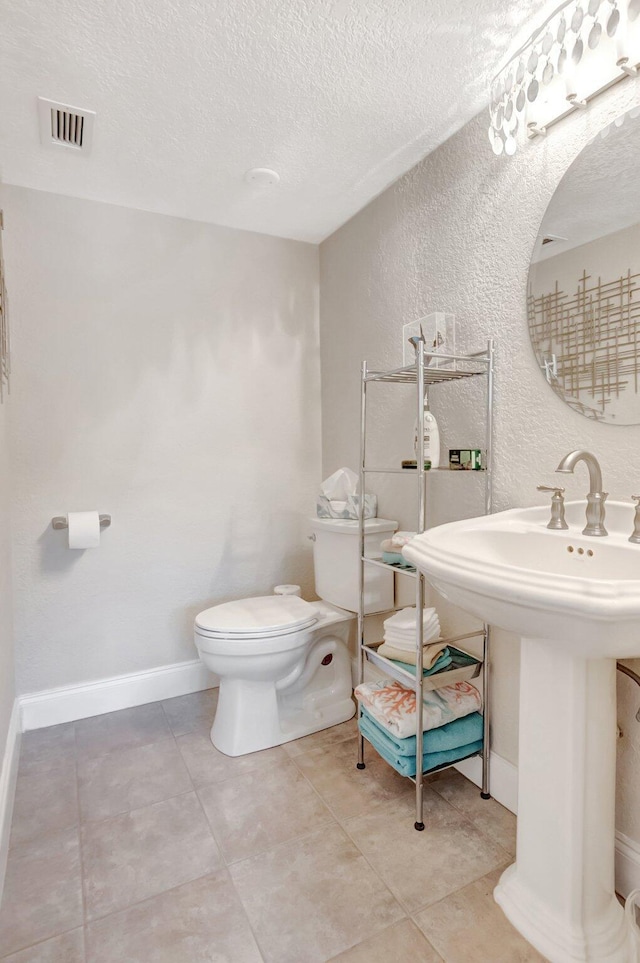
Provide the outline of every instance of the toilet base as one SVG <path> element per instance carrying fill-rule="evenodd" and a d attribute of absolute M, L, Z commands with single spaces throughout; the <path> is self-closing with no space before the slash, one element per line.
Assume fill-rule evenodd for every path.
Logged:
<path fill-rule="evenodd" d="M 214 746 L 226 755 L 234 757 L 274 747 L 349 720 L 355 715 L 356 708 L 351 697 L 324 705 L 313 699 L 304 700 L 301 706 L 281 706 L 275 684 L 245 680 L 221 679 L 217 709 L 211 732 L 211 740 Z"/>

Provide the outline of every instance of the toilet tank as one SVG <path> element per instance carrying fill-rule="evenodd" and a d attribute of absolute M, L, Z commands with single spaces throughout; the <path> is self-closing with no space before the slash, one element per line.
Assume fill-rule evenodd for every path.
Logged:
<path fill-rule="evenodd" d="M 312 530 L 316 594 L 322 599 L 348 611 L 357 612 L 359 603 L 359 521 L 312 517 L 309 522 Z M 394 572 L 370 565 L 365 567 L 365 614 L 388 611 L 394 606 Z M 380 518 L 365 520 L 365 556 L 381 556 L 380 543 L 397 529 L 397 522 Z"/>

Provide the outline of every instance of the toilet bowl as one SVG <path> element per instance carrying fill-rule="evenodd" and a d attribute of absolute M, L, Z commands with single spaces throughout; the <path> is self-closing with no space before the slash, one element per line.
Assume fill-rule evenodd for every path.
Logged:
<path fill-rule="evenodd" d="M 353 615 L 325 602 L 309 603 L 295 596 L 265 596 L 223 603 L 201 612 L 195 619 L 195 641 L 201 660 L 220 680 L 219 698 L 211 734 L 213 745 L 228 756 L 237 756 L 275 746 L 347 720 L 355 714 L 351 683 L 351 664 L 346 642 L 354 621 Z"/>
<path fill-rule="evenodd" d="M 353 656 L 356 652 L 355 617 L 360 597 L 359 568 L 362 549 L 358 522 L 352 520 L 316 518 L 309 519 L 314 560 L 315 588 L 322 601 L 308 603 L 296 595 L 282 594 L 226 602 L 203 611 L 195 619 L 195 642 L 202 662 L 220 678 L 219 699 L 210 738 L 217 749 L 232 757 L 276 746 L 348 720 L 356 713 L 353 700 L 349 643 L 351 636 Z M 365 574 L 363 601 L 365 614 L 388 611 L 394 603 L 394 572 L 371 567 Z M 397 522 L 376 517 L 365 521 L 364 550 L 367 555 L 379 554 L 381 538 L 396 530 Z"/>

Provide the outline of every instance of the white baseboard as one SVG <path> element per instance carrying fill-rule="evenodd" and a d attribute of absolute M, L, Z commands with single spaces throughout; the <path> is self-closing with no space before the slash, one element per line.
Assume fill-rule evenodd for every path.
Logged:
<path fill-rule="evenodd" d="M 18 767 L 20 744 L 20 717 L 19 702 L 17 698 L 14 702 L 10 719 L 0 767 L 0 902 L 1 902 L 9 845 L 9 840 Z"/>
<path fill-rule="evenodd" d="M 490 756 L 490 792 L 492 797 L 513 813 L 517 815 L 518 797 L 518 768 L 502 757 L 491 751 Z M 481 788 L 482 780 L 482 759 L 476 756 L 456 764 L 455 768 L 476 785 Z"/>
<path fill-rule="evenodd" d="M 57 688 L 24 695 L 19 699 L 22 731 L 37 729 L 191 693 L 213 687 L 217 684 L 216 677 L 206 669 L 200 660 L 190 660 L 184 662 L 82 684 Z"/>

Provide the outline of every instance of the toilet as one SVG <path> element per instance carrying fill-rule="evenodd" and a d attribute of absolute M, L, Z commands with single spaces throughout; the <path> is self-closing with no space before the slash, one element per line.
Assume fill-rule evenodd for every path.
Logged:
<path fill-rule="evenodd" d="M 276 746 L 345 721 L 355 715 L 349 641 L 354 638 L 359 595 L 359 528 L 354 520 L 310 518 L 314 551 L 315 588 L 322 600 L 309 602 L 294 595 L 274 595 L 229 601 L 204 610 L 195 618 L 195 643 L 203 664 L 220 678 L 219 699 L 210 737 L 215 747 L 228 756 L 238 756 Z M 365 613 L 388 611 L 393 605 L 393 573 L 371 566 L 365 581 Z M 394 521 L 370 518 L 365 526 L 365 554 L 380 555 L 379 542 L 398 527 Z"/>

